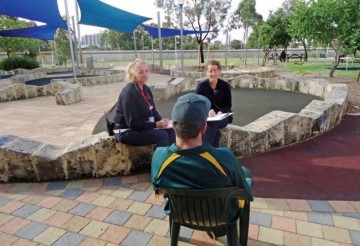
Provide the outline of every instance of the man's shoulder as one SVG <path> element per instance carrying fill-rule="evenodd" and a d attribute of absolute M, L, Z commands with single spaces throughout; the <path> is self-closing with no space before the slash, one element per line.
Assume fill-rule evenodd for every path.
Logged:
<path fill-rule="evenodd" d="M 233 156 L 234 155 L 233 153 L 229 148 L 225 147 L 219 147 L 217 148 L 213 148 L 215 152 L 219 153 L 220 154 L 224 154 Z"/>
<path fill-rule="evenodd" d="M 201 80 L 198 85 L 199 86 L 204 86 L 209 84 L 209 80 L 210 79 L 206 78 L 202 80 Z"/>
<path fill-rule="evenodd" d="M 228 83 L 226 80 L 219 78 L 218 81 L 218 83 L 224 86 L 229 87 L 230 87 L 229 81 Z"/>
<path fill-rule="evenodd" d="M 155 151 L 154 150 L 153 158 L 156 157 L 164 155 L 169 155 L 170 151 L 170 147 L 157 147 Z"/>

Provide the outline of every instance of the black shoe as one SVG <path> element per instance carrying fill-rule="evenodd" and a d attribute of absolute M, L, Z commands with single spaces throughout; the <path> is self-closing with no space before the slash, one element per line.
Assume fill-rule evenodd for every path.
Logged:
<path fill-rule="evenodd" d="M 212 231 L 207 231 L 207 235 L 212 239 L 216 239 L 215 233 Z"/>

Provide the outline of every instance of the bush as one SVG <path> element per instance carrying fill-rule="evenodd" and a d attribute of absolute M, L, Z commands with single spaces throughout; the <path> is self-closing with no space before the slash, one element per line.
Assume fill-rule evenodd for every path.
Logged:
<path fill-rule="evenodd" d="M 12 56 L 3 60 L 0 64 L 0 70 L 10 71 L 18 68 L 31 69 L 38 68 L 39 66 L 39 64 L 35 59 L 27 57 Z"/>

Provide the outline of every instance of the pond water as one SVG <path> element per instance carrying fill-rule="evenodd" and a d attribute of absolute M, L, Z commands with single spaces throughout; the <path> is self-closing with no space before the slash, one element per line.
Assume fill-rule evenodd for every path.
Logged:
<path fill-rule="evenodd" d="M 244 126 L 264 115 L 271 112 L 271 111 L 278 110 L 295 113 L 298 113 L 314 99 L 322 100 L 318 97 L 291 91 L 257 89 L 237 88 L 232 90 L 232 109 L 234 112 L 234 119 L 232 124 L 240 126 Z M 167 101 L 156 102 L 157 109 L 163 117 L 171 118 L 172 108 L 176 101 L 176 100 L 180 95 L 170 97 Z"/>
<path fill-rule="evenodd" d="M 53 79 L 70 79 L 74 78 L 73 75 L 68 75 L 70 76 L 59 76 L 49 77 L 41 78 L 33 80 L 26 81 L 25 84 L 28 85 L 39 86 L 43 86 L 48 84 L 52 82 L 50 81 Z M 98 75 L 78 75 L 77 78 L 80 78 L 93 77 Z"/>
<path fill-rule="evenodd" d="M 232 100 L 234 115 L 233 125 L 244 126 L 248 124 L 262 116 L 275 110 L 279 110 L 294 113 L 298 113 L 314 99 L 321 100 L 320 98 L 312 95 L 303 94 L 298 92 L 277 90 L 255 89 L 237 88 L 232 90 Z M 163 117 L 171 118 L 171 114 L 173 106 L 180 95 L 188 93 L 188 91 L 179 95 L 170 97 L 168 100 L 156 102 L 157 109 L 162 116 Z M 93 134 L 96 134 L 103 131 L 106 131 L 105 117 L 103 116 L 98 122 L 94 129 Z M 115 109 L 110 113 L 109 117 L 112 121 Z"/>

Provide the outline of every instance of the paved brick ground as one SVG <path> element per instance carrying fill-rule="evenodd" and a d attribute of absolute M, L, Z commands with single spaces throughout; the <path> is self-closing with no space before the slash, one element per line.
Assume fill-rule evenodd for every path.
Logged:
<path fill-rule="evenodd" d="M 73 246 L 84 245 L 170 245 L 168 218 L 162 210 L 163 198 L 155 198 L 148 173 L 138 175 L 104 179 L 96 179 L 46 183 L 22 183 L 0 184 L 0 245 L 56 245 L 60 246 L 69 245 Z M 256 197 L 251 206 L 249 245 L 360 245 L 360 201 L 327 201 L 283 199 L 271 199 Z M 181 233 L 181 245 L 226 245 L 226 238 L 212 240 L 203 232 L 182 228 Z"/>

